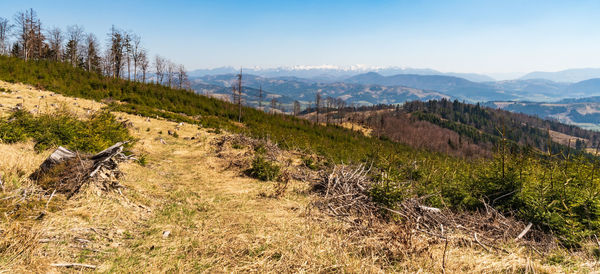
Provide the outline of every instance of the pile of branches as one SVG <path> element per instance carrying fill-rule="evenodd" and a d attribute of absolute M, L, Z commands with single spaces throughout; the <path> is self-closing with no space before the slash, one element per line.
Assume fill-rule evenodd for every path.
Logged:
<path fill-rule="evenodd" d="M 266 159 L 272 161 L 276 161 L 281 154 L 281 151 L 277 145 L 267 140 L 251 138 L 240 134 L 233 134 L 231 135 L 223 135 L 213 141 L 213 144 L 216 148 L 216 153 L 218 157 L 227 160 L 228 165 L 225 169 L 233 168 L 245 170 L 249 168 L 251 163 L 251 158 L 254 154 L 256 152 L 260 150 Z M 248 148 L 241 150 L 232 148 Z"/>
<path fill-rule="evenodd" d="M 123 154 L 123 145 L 127 142 L 119 142 L 114 145 L 94 155 L 82 154 L 60 147 L 50 155 L 30 177 L 31 179 L 48 192 L 65 194 L 68 199 L 79 191 L 83 185 L 89 182 L 94 182 L 102 191 L 117 190 L 121 188 L 118 179 L 122 174 L 118 167 L 119 163 L 131 158 Z"/>
<path fill-rule="evenodd" d="M 532 229 L 532 223 L 527 224 L 512 217 L 505 216 L 482 200 L 484 210 L 465 212 L 457 212 L 449 210 L 443 210 L 436 208 L 425 206 L 421 203 L 422 199 L 409 199 L 404 201 L 395 209 L 383 208 L 394 214 L 400 215 L 402 219 L 413 224 L 414 229 L 439 238 L 445 238 L 448 232 L 453 232 L 459 235 L 467 235 L 478 244 L 485 246 L 484 241 L 492 248 L 494 244 L 511 240 L 520 241 L 526 241 L 530 244 L 534 244 L 544 246 L 549 246 L 552 241 L 551 237 L 537 229 Z"/>
<path fill-rule="evenodd" d="M 354 223 L 360 223 L 365 220 L 372 220 L 377 216 L 378 208 L 372 201 L 368 193 L 371 182 L 368 177 L 370 170 L 363 165 L 354 167 L 343 165 L 336 165 L 331 172 L 320 172 L 319 177 L 312 185 L 313 190 L 322 196 L 312 204 L 330 215 Z"/>
<path fill-rule="evenodd" d="M 272 161 L 276 161 L 278 156 L 281 154 L 281 151 L 277 144 L 273 143 L 268 139 L 259 139 L 251 138 L 241 134 L 232 134 L 230 135 L 224 135 L 216 139 L 214 143 L 216 146 L 218 155 L 220 155 L 224 152 L 227 147 L 230 147 L 235 145 L 249 148 L 254 151 L 260 149 L 264 150 L 266 158 Z"/>
<path fill-rule="evenodd" d="M 551 237 L 539 229 L 535 229 L 531 223 L 527 224 L 512 217 L 506 217 L 483 201 L 484 209 L 477 211 L 455 211 L 448 209 L 442 209 L 426 206 L 423 202 L 426 197 L 407 199 L 397 204 L 393 209 L 384 207 L 372 201 L 369 195 L 370 188 L 373 183 L 370 179 L 369 174 L 370 170 L 363 165 L 355 166 L 336 165 L 330 172 L 319 172 L 320 177 L 313 183 L 313 190 L 321 196 L 312 203 L 326 214 L 355 225 L 353 230 L 360 230 L 361 235 L 385 232 L 386 236 L 391 230 L 381 229 L 382 226 L 395 227 L 402 227 L 408 236 L 399 238 L 411 238 L 410 234 L 418 232 L 439 240 L 448 240 L 451 231 L 453 240 L 460 242 L 479 245 L 488 250 L 505 251 L 495 247 L 497 243 L 509 241 L 518 241 L 525 242 L 530 246 L 538 246 L 546 249 L 551 248 L 553 242 Z"/>

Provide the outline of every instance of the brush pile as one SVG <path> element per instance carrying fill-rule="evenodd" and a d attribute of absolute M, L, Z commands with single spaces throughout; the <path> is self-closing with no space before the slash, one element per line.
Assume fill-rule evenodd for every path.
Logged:
<path fill-rule="evenodd" d="M 119 163 L 130 158 L 122 154 L 124 142 L 119 142 L 114 145 L 94 155 L 90 155 L 82 154 L 60 147 L 45 160 L 35 172 L 30 175 L 31 179 L 48 192 L 65 194 L 68 199 L 80 190 L 85 183 L 92 182 L 103 191 L 114 189 L 118 190 L 121 187 L 117 180 L 122 174 L 118 167 Z"/>
<path fill-rule="evenodd" d="M 252 156 L 259 152 L 264 158 L 270 161 L 277 161 L 282 152 L 277 145 L 268 140 L 258 139 L 251 138 L 240 134 L 234 134 L 230 135 L 224 135 L 216 139 L 213 144 L 216 148 L 216 153 L 218 157 L 227 160 L 228 164 L 227 169 L 233 168 L 245 170 L 250 167 Z"/>
<path fill-rule="evenodd" d="M 313 182 L 313 190 L 320 196 L 312 204 L 326 214 L 332 216 L 349 223 L 362 235 L 368 235 L 376 233 L 381 237 L 390 233 L 391 229 L 381 229 L 381 227 L 402 227 L 408 235 L 419 231 L 422 235 L 439 240 L 448 239 L 452 237 L 454 241 L 471 245 L 478 244 L 489 250 L 496 249 L 501 250 L 495 247 L 503 242 L 518 241 L 542 248 L 547 249 L 552 247 L 552 237 L 531 225 L 510 217 L 505 216 L 482 200 L 484 208 L 478 211 L 462 212 L 425 206 L 423 200 L 428 197 L 408 198 L 398 203 L 392 208 L 384 207 L 372 201 L 368 191 L 373 183 L 369 175 L 370 170 L 363 165 L 354 166 L 338 165 L 328 172 L 321 171 L 318 179 Z"/>
<path fill-rule="evenodd" d="M 321 199 L 316 200 L 314 204 L 329 215 L 334 216 L 353 223 L 357 223 L 374 218 L 378 209 L 369 196 L 368 192 L 371 182 L 367 176 L 370 170 L 361 165 L 354 167 L 343 165 L 336 165 L 331 172 L 321 172 L 318 179 L 313 184 L 313 190 L 321 195 Z"/>

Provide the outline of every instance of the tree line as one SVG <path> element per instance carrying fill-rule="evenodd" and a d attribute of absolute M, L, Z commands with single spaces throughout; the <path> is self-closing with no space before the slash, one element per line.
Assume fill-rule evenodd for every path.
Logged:
<path fill-rule="evenodd" d="M 174 88 L 190 90 L 191 88 L 185 67 L 158 55 L 151 59 L 147 49 L 143 46 L 141 37 L 133 32 L 119 29 L 114 26 L 110 28 L 104 47 L 95 34 L 91 33 L 86 33 L 83 27 L 78 25 L 71 25 L 63 29 L 56 27 L 46 28 L 42 23 L 36 12 L 32 9 L 15 13 L 12 21 L 0 16 L 0 55 L 17 57 L 26 60 L 48 60 L 68 63 L 73 66 L 114 78 L 118 78 L 147 83 L 152 82 Z"/>

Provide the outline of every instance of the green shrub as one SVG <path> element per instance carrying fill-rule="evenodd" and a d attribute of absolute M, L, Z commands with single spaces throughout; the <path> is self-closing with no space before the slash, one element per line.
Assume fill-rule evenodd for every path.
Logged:
<path fill-rule="evenodd" d="M 264 181 L 269 181 L 274 180 L 278 178 L 280 173 L 280 168 L 277 164 L 267 160 L 261 154 L 257 154 L 253 160 L 251 168 L 247 170 L 247 174 L 252 177 Z"/>
<path fill-rule="evenodd" d="M 146 166 L 148 161 L 147 159 L 147 155 L 146 154 L 143 154 L 139 155 L 136 161 L 136 162 L 142 166 Z"/>
<path fill-rule="evenodd" d="M 106 148 L 120 141 L 133 140 L 127 129 L 123 125 L 117 121 L 113 115 L 106 111 L 96 113 L 87 120 L 80 120 L 73 114 L 65 110 L 59 110 L 54 113 L 44 114 L 36 116 L 25 110 L 17 110 L 11 114 L 8 118 L 0 121 L 0 141 L 7 143 L 13 143 L 26 141 L 32 139 L 35 143 L 34 149 L 39 152 L 50 148 L 60 146 L 64 146 L 70 149 L 86 152 L 97 152 Z"/>
<path fill-rule="evenodd" d="M 397 204 L 402 202 L 406 198 L 406 194 L 405 187 L 398 182 L 379 182 L 373 185 L 372 185 L 369 191 L 370 196 L 373 201 L 383 206 L 390 208 L 394 208 Z"/>

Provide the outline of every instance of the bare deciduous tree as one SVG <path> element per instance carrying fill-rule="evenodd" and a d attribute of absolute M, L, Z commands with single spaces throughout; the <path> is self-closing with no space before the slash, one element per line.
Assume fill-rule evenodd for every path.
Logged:
<path fill-rule="evenodd" d="M 141 80 L 144 84 L 146 81 L 146 74 L 148 70 L 149 66 L 149 62 L 146 51 L 142 49 L 140 52 L 139 56 L 139 60 L 138 60 L 140 68 L 142 74 L 142 78 Z"/>
<path fill-rule="evenodd" d="M 12 25 L 10 24 L 8 19 L 1 17 L 0 18 L 0 55 L 7 55 L 9 51 L 9 36 Z"/>
<path fill-rule="evenodd" d="M 65 53 L 67 59 L 73 66 L 77 66 L 81 57 L 80 47 L 84 36 L 84 32 L 82 27 L 77 25 L 72 25 L 67 28 L 67 43 Z"/>
<path fill-rule="evenodd" d="M 37 55 L 37 57 L 41 57 L 41 48 L 44 39 L 41 33 L 41 23 L 37 16 L 36 12 L 32 9 L 19 12 L 14 17 L 17 26 L 16 33 L 18 43 L 16 49 L 20 51 L 15 53 L 26 60 Z"/>
<path fill-rule="evenodd" d="M 62 61 L 63 47 L 64 36 L 61 29 L 57 27 L 53 27 L 55 28 L 50 29 L 47 34 L 48 38 L 47 38 L 49 45 L 49 57 L 51 60 L 58 61 Z"/>
<path fill-rule="evenodd" d="M 259 109 L 262 110 L 262 106 L 263 94 L 262 85 L 260 85 L 259 92 L 258 100 L 259 102 L 258 101 L 259 105 Z"/>
<path fill-rule="evenodd" d="M 132 49 L 132 36 L 134 35 L 129 32 L 125 31 L 123 33 L 123 47 L 125 52 L 124 55 L 127 67 L 127 74 L 128 72 L 127 79 L 131 81 L 131 69 Z"/>
<path fill-rule="evenodd" d="M 109 56 L 113 78 L 121 77 L 121 71 L 124 65 L 124 40 L 122 32 L 117 29 L 112 25 L 111 30 L 109 44 L 110 52 Z"/>
<path fill-rule="evenodd" d="M 277 105 L 277 100 L 276 98 L 272 98 L 271 103 L 270 111 L 273 115 L 274 114 L 276 113 Z"/>
<path fill-rule="evenodd" d="M 139 64 L 140 66 L 140 60 L 141 54 L 143 50 L 141 46 L 141 39 L 138 35 L 132 34 L 131 37 L 131 57 L 133 60 L 133 65 L 134 81 L 138 81 L 138 73 L 137 75 Z"/>
<path fill-rule="evenodd" d="M 175 76 L 176 66 L 173 62 L 169 61 L 167 61 L 166 70 L 167 82 L 168 82 L 167 86 L 173 88 L 174 86 L 174 82 Z"/>
<path fill-rule="evenodd" d="M 101 72 L 101 63 L 99 55 L 99 46 L 98 41 L 95 35 L 90 33 L 85 38 L 84 52 L 86 70 L 96 72 Z"/>
<path fill-rule="evenodd" d="M 157 55 L 155 58 L 154 64 L 155 68 L 156 80 L 157 84 L 162 84 L 165 75 L 166 69 L 166 63 L 167 61 L 163 58 Z"/>
<path fill-rule="evenodd" d="M 319 121 L 319 115 L 320 111 L 321 103 L 322 98 L 320 92 L 317 92 L 315 96 L 315 100 L 316 118 L 316 122 L 318 125 Z"/>
<path fill-rule="evenodd" d="M 298 116 L 299 112 L 300 114 L 301 105 L 300 107 L 300 102 L 296 100 L 295 102 L 294 100 L 293 109 L 293 114 L 294 116 Z"/>
<path fill-rule="evenodd" d="M 234 104 L 238 105 L 239 113 L 238 117 L 238 121 L 241 122 L 242 110 L 242 95 L 243 97 L 242 88 L 242 69 L 240 69 L 240 73 L 236 75 L 236 82 L 232 84 L 232 86 L 233 104 Z"/>

